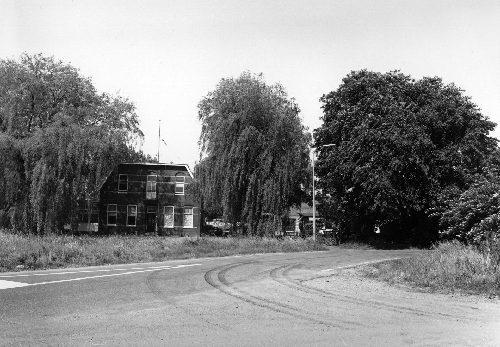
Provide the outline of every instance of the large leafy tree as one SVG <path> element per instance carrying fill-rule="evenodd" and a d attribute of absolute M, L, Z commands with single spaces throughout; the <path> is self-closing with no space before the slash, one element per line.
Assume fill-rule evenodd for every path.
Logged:
<path fill-rule="evenodd" d="M 310 136 L 302 124 L 299 115 L 299 109 L 294 100 L 288 97 L 283 87 L 279 85 L 267 85 L 262 77 L 244 72 L 239 78 L 222 79 L 215 90 L 209 93 L 199 104 L 199 117 L 202 123 L 201 141 L 203 158 L 196 170 L 200 183 L 201 195 L 206 211 L 213 214 L 219 214 L 235 225 L 239 222 L 245 225 L 248 232 L 254 234 L 274 233 L 274 228 L 279 228 L 281 221 L 291 205 L 300 201 L 302 197 L 301 184 L 304 180 L 309 160 L 308 151 Z"/>
<path fill-rule="evenodd" d="M 134 107 L 128 100 L 98 93 L 88 78 L 82 77 L 74 67 L 49 57 L 23 55 L 20 61 L 0 60 L 0 150 L 2 157 L 0 164 L 0 213 L 3 225 L 26 231 L 42 232 L 62 229 L 63 224 L 75 224 L 77 201 L 94 197 L 98 187 L 111 167 L 123 160 L 140 160 L 144 156 L 134 150 L 133 144 L 142 137 Z"/>
<path fill-rule="evenodd" d="M 438 218 L 433 218 L 432 213 L 444 189 L 466 189 L 483 166 L 485 160 L 496 146 L 496 141 L 487 134 L 495 127 L 458 87 L 452 84 L 446 85 L 438 78 L 424 78 L 418 81 L 397 71 L 383 74 L 363 70 L 350 73 L 343 81 L 339 88 L 321 98 L 324 113 L 322 126 L 315 130 L 315 143 L 318 148 L 318 169 L 319 185 L 323 194 L 323 213 L 338 222 L 347 234 L 364 237 L 372 233 L 375 226 L 379 226 L 382 232 L 396 239 L 417 242 L 429 241 L 437 232 Z M 327 144 L 334 144 L 327 147 L 320 147 Z"/>

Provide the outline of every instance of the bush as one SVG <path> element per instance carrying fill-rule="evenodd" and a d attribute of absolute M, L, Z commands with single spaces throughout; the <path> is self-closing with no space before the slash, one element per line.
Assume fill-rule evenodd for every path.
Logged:
<path fill-rule="evenodd" d="M 492 247 L 479 247 L 461 244 L 457 241 L 440 243 L 434 250 L 414 257 L 379 263 L 365 268 L 366 275 L 393 283 L 403 283 L 435 291 L 452 292 L 456 291 L 475 294 L 481 294 L 500 295 L 500 263 L 499 259 L 500 243 L 498 242 Z"/>

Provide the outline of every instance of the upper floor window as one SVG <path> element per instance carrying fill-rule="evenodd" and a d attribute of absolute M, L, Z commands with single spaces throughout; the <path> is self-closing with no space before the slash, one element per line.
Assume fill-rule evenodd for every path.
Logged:
<path fill-rule="evenodd" d="M 119 174 L 118 185 L 118 191 L 127 191 L 128 189 L 128 175 L 123 174 Z"/>
<path fill-rule="evenodd" d="M 167 228 L 173 228 L 174 226 L 174 206 L 164 206 L 163 214 L 164 216 L 164 227 Z"/>
<path fill-rule="evenodd" d="M 193 220 L 193 207 L 185 207 L 183 210 L 183 227 L 186 228 L 193 228 L 194 223 Z"/>
<path fill-rule="evenodd" d="M 127 208 L 127 226 L 136 226 L 137 216 L 137 205 L 128 205 Z"/>
<path fill-rule="evenodd" d="M 156 192 L 157 180 L 157 176 L 155 175 L 149 175 L 147 176 L 146 195 L 146 199 L 156 199 Z"/>
<path fill-rule="evenodd" d="M 184 195 L 185 181 L 185 177 L 183 176 L 176 176 L 175 179 L 175 195 Z"/>
<path fill-rule="evenodd" d="M 117 205 L 115 204 L 110 204 L 108 205 L 107 206 L 107 225 L 116 225 L 117 223 Z"/>

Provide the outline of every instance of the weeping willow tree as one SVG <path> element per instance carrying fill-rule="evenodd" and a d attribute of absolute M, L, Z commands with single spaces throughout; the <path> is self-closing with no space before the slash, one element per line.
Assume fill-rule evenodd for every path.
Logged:
<path fill-rule="evenodd" d="M 309 135 L 301 122 L 298 106 L 293 99 L 288 98 L 287 93 L 281 85 L 266 85 L 261 75 L 244 73 L 238 78 L 222 79 L 214 91 L 210 92 L 199 104 L 199 117 L 202 123 L 200 142 L 202 149 L 202 158 L 196 169 L 204 209 L 210 214 L 222 216 L 234 226 L 238 224 L 244 225 L 247 232 L 260 235 L 273 233 L 280 225 L 290 206 L 300 203 L 304 196 L 302 183 L 307 179 Z"/>
<path fill-rule="evenodd" d="M 112 167 L 121 161 L 132 160 L 141 160 L 144 156 L 134 150 L 134 144 L 142 137 L 134 107 L 128 100 L 98 93 L 89 79 L 81 76 L 76 68 L 52 58 L 39 55 L 30 56 L 24 55 L 20 61 L 0 60 L 0 179 L 0 226 L 13 228 L 22 231 L 41 233 L 62 230 L 63 225 L 76 225 L 77 202 L 95 197 L 99 186 Z"/>

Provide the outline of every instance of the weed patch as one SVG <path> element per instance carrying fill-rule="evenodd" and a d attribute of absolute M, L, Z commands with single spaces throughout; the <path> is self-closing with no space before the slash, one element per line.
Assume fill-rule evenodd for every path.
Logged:
<path fill-rule="evenodd" d="M 434 250 L 412 257 L 370 265 L 362 268 L 363 273 L 369 277 L 383 280 L 392 283 L 398 283 L 407 284 L 432 291 L 446 292 L 448 293 L 459 292 L 471 294 L 485 294 L 491 296 L 500 296 L 500 266 L 497 254 L 493 254 L 496 250 L 488 250 L 473 246 L 467 246 L 455 241 L 439 244 Z"/>
<path fill-rule="evenodd" d="M 41 237 L 20 235 L 0 231 L 0 271 L 14 271 L 18 269 L 42 269 L 68 267 L 147 262 L 202 257 L 226 256 L 240 254 L 308 251 L 325 250 L 326 247 L 309 239 L 286 239 L 280 240 L 273 238 L 220 238 L 212 237 L 190 238 L 183 238 L 148 236 L 112 236 L 102 237 L 80 236 L 62 236 L 50 235 Z"/>

